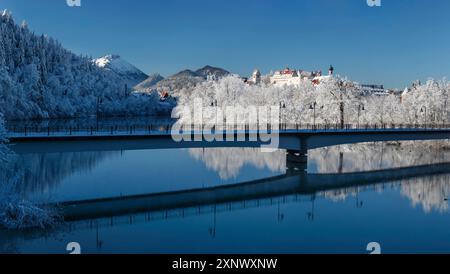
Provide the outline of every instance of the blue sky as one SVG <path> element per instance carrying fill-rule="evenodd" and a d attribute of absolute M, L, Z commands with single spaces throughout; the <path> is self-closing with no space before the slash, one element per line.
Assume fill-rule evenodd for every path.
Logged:
<path fill-rule="evenodd" d="M 76 53 L 97 56 L 113 53 L 120 55 L 147 73 L 158 72 L 166 76 L 186 68 L 194 69 L 206 65 L 219 66 L 242 75 L 249 75 L 255 67 L 267 72 L 288 66 L 301 69 L 326 71 L 329 65 L 333 63 L 337 73 L 363 83 L 382 83 L 389 87 L 403 88 L 415 79 L 425 80 L 429 77 L 440 78 L 450 75 L 450 0 L 382 0 L 382 7 L 369 7 L 364 0 L 156 0 L 82 0 L 82 8 L 71 8 L 66 5 L 66 0 L 0 0 L 0 9 L 6 8 L 12 11 L 16 21 L 26 20 L 33 31 L 47 34 L 59 40 L 63 45 Z"/>

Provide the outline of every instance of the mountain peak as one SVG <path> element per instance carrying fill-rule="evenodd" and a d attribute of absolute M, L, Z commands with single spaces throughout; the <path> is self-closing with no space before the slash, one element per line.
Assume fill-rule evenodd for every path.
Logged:
<path fill-rule="evenodd" d="M 126 79 L 126 80 L 130 86 L 134 86 L 148 78 L 148 76 L 143 72 L 125 60 L 119 55 L 115 54 L 110 54 L 93 60 L 93 62 L 97 67 L 114 72 L 116 74 Z"/>
<path fill-rule="evenodd" d="M 171 78 L 182 77 L 198 77 L 197 73 L 191 70 L 187 69 L 182 71 L 181 71 L 176 74 L 170 77 L 173 77 Z"/>
<path fill-rule="evenodd" d="M 206 66 L 200 69 L 195 72 L 198 76 L 205 78 L 206 78 L 211 75 L 216 77 L 219 78 L 226 76 L 230 74 L 231 73 L 221 68 L 215 67 L 208 65 L 206 65 Z"/>
<path fill-rule="evenodd" d="M 110 54 L 93 60 L 93 61 L 98 67 L 102 68 L 109 67 L 110 69 L 114 69 L 110 66 L 112 66 L 116 65 L 120 63 L 122 64 L 129 63 L 121 59 L 120 55 L 114 54 Z"/>
<path fill-rule="evenodd" d="M 165 79 L 158 74 L 154 74 L 147 79 L 136 86 L 135 89 L 144 90 L 154 88 L 160 88 L 170 90 L 177 90 L 188 87 L 192 87 L 208 79 L 208 76 L 212 76 L 216 78 L 216 79 L 224 77 L 230 74 L 229 72 L 221 68 L 208 65 L 204 67 L 195 71 L 188 69 L 183 70 Z"/>

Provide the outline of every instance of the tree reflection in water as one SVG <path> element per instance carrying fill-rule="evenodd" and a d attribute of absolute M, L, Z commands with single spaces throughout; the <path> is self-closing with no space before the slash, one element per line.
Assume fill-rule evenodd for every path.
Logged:
<path fill-rule="evenodd" d="M 343 173 L 378 170 L 449 162 L 450 152 L 448 142 L 406 142 L 402 143 L 386 143 L 350 145 L 318 149 L 309 152 L 309 173 Z M 312 194 L 313 199 L 309 200 L 309 195 L 294 201 L 302 204 L 302 209 L 307 208 L 311 202 L 311 211 L 308 207 L 308 217 L 310 221 L 317 219 L 321 216 L 318 211 L 323 211 L 324 204 L 319 200 L 326 200 L 339 203 L 356 201 L 356 206 L 358 210 L 367 206 L 359 196 L 364 192 L 387 192 L 392 189 L 409 199 L 412 207 L 420 207 L 422 212 L 429 213 L 435 212 L 444 213 L 449 212 L 448 199 L 450 192 L 450 175 L 441 174 L 375 185 L 359 186 L 330 190 Z M 2 178 L 5 179 L 20 176 L 20 192 L 43 192 L 57 187 L 60 182 L 78 172 L 93 172 L 99 164 L 111 157 L 121 157 L 120 152 L 84 152 L 82 153 L 70 153 L 25 155 L 17 156 Z M 286 151 L 278 151 L 271 153 L 263 153 L 258 149 L 228 149 L 193 149 L 188 151 L 189 155 L 194 159 L 203 163 L 210 170 L 214 171 L 223 179 L 235 178 L 241 174 L 245 166 L 252 166 L 258 169 L 267 169 L 276 173 L 284 173 L 286 169 Z M 0 252 L 20 252 L 22 245 L 27 242 L 46 238 L 54 234 L 64 238 L 63 234 L 72 232 L 72 224 L 68 222 L 67 226 L 57 228 L 57 232 L 51 231 L 42 231 L 26 233 L 0 232 Z M 288 210 L 288 205 L 277 203 L 274 197 L 274 203 L 269 205 L 276 207 L 277 216 L 276 221 L 281 224 L 285 221 L 285 211 Z M 205 212 L 205 214 L 214 214 L 208 236 L 216 238 L 216 204 L 213 211 Z M 80 224 L 94 224 L 93 228 L 98 220 L 90 220 Z M 163 219 L 170 225 L 166 212 Z M 332 211 L 333 216 L 344 213 Z M 263 208 L 264 212 L 270 212 L 270 208 Z M 315 208 L 315 202 L 321 206 Z M 177 163 L 175 158 L 174 165 L 183 163 Z M 320 221 L 326 221 L 324 216 Z M 385 210 L 382 205 L 380 211 Z M 217 215 L 222 211 L 217 210 Z M 279 197 L 280 201 L 285 197 Z M 234 216 L 240 216 L 237 212 Z M 368 197 L 361 195 L 364 199 Z"/>
<path fill-rule="evenodd" d="M 338 146 L 313 150 L 309 152 L 309 173 L 342 173 L 377 170 L 448 162 L 450 158 L 450 146 L 448 142 L 426 141 L 428 142 L 376 143 Z M 95 169 L 98 164 L 111 157 L 120 157 L 120 152 L 82 152 L 74 153 L 35 154 L 15 156 L 15 160 L 9 166 L 6 174 L 1 175 L 6 180 L 18 176 L 21 183 L 17 185 L 21 193 L 28 193 L 35 192 L 44 193 L 58 186 L 60 182 L 78 172 L 90 172 Z M 238 177 L 245 166 L 252 166 L 258 169 L 267 169 L 274 173 L 284 173 L 286 169 L 286 152 L 281 150 L 271 153 L 263 153 L 260 149 L 250 148 L 213 148 L 209 149 L 189 149 L 189 156 L 201 162 L 209 169 L 217 173 L 221 179 L 226 180 Z M 450 181 L 447 175 L 437 175 L 424 178 L 418 178 L 401 182 L 393 182 L 372 187 L 381 192 L 385 187 L 398 188 L 400 193 L 412 201 L 413 206 L 421 206 L 426 213 L 435 210 L 442 212 L 448 211 L 448 196 L 450 192 Z M 344 200 L 350 197 L 355 197 L 368 187 L 349 188 L 323 192 L 317 195 L 336 201 Z"/>
<path fill-rule="evenodd" d="M 405 167 L 441 163 L 450 162 L 450 143 L 446 141 L 425 141 L 423 142 L 406 142 L 372 143 L 338 146 L 311 150 L 309 154 L 309 172 L 318 173 L 341 173 L 369 171 Z M 245 165 L 249 165 L 259 168 L 267 168 L 274 172 L 284 172 L 286 168 L 286 156 L 285 151 L 278 151 L 271 153 L 263 153 L 259 148 L 212 148 L 208 149 L 192 149 L 188 151 L 194 159 L 201 161 L 211 170 L 216 171 L 223 180 L 237 177 Z M 370 188 L 380 192 L 387 187 L 392 188 L 398 188 L 401 194 L 411 200 L 414 207 L 421 206 L 425 212 L 437 211 L 448 212 L 448 196 L 450 192 L 450 175 L 437 175 L 432 177 L 410 179 L 403 182 L 392 182 Z M 318 195 L 334 201 L 341 201 L 351 197 L 357 197 L 358 193 L 367 189 L 369 187 L 357 187 L 323 192 Z"/>
<path fill-rule="evenodd" d="M 193 158 L 204 163 L 207 168 L 218 173 L 221 179 L 226 180 L 234 178 L 238 176 L 245 165 L 250 165 L 260 169 L 266 168 L 273 172 L 277 172 L 284 173 L 286 170 L 286 155 L 284 151 L 278 151 L 270 153 L 262 153 L 260 149 L 252 148 L 210 148 L 206 149 L 190 149 L 189 152 Z"/>

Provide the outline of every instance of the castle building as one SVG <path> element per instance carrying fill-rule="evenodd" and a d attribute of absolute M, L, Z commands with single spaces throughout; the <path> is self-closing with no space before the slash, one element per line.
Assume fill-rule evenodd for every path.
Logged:
<path fill-rule="evenodd" d="M 288 68 L 285 69 L 281 71 L 276 71 L 272 77 L 270 77 L 270 83 L 275 86 L 294 85 L 300 85 L 302 77 L 303 77 L 301 71 L 292 70 Z"/>
<path fill-rule="evenodd" d="M 331 65 L 328 76 L 322 76 L 322 71 L 315 71 L 311 72 L 300 70 L 292 70 L 287 68 L 281 71 L 276 71 L 272 77 L 270 77 L 270 83 L 275 86 L 279 86 L 279 87 L 287 85 L 300 86 L 303 82 L 307 81 L 311 81 L 314 85 L 318 85 L 321 82 L 331 77 L 334 73 L 334 69 Z"/>

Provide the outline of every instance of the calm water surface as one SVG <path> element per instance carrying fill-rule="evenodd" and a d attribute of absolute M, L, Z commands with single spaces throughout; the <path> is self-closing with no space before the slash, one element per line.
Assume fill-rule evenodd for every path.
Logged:
<path fill-rule="evenodd" d="M 261 185 L 266 194 L 260 197 L 260 188 L 238 191 L 235 200 L 189 207 L 164 209 L 99 219 L 90 218 L 66 223 L 48 231 L 0 231 L 0 252 L 35 253 L 65 253 L 68 242 L 80 242 L 83 253 L 319 253 L 367 253 L 366 247 L 369 242 L 380 242 L 384 253 L 450 253 L 450 217 L 448 204 L 450 169 L 442 165 L 435 174 L 414 174 L 420 165 L 424 171 L 432 170 L 431 165 L 450 161 L 449 151 L 445 145 L 434 143 L 406 143 L 401 145 L 383 144 L 356 145 L 322 149 L 311 152 L 308 169 L 309 175 L 327 175 L 328 181 L 325 187 L 320 176 L 306 183 L 300 175 L 289 180 L 298 180 L 298 189 L 277 190 L 289 185 L 282 179 Z M 104 198 L 109 198 L 226 186 L 285 175 L 287 166 L 285 152 L 263 153 L 256 149 L 229 149 L 157 150 L 38 154 L 27 154 L 18 156 L 16 168 L 23 176 L 20 192 L 29 199 L 43 204 Z M 355 172 L 365 172 L 366 180 L 358 179 L 349 185 L 341 178 Z M 399 172 L 391 168 L 409 168 L 403 171 L 412 174 L 409 178 L 390 180 Z M 370 171 L 385 170 L 385 180 L 374 180 Z"/>

